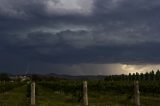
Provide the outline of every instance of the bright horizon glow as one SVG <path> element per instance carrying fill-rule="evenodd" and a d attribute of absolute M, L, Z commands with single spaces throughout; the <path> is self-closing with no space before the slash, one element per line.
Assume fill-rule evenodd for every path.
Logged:
<path fill-rule="evenodd" d="M 137 73 L 135 72 L 143 73 L 147 70 L 143 67 L 139 69 L 138 68 L 137 70 L 135 65 L 129 65 L 125 64 L 123 65 L 122 66 L 122 70 L 127 71 L 129 73 Z"/>
<path fill-rule="evenodd" d="M 149 65 L 151 64 L 145 65 L 132 65 L 122 64 L 121 68 L 122 70 L 127 72 L 128 73 L 136 73 L 136 72 L 140 73 L 144 73 L 149 72 L 153 70 L 156 72 L 159 68 L 160 70 L 160 65 L 159 64 L 155 65 Z"/>
<path fill-rule="evenodd" d="M 51 64 L 50 64 L 45 67 L 49 67 L 48 70 L 50 70 L 49 73 L 63 74 L 72 75 L 115 75 L 126 74 L 128 75 L 130 73 L 136 73 L 136 72 L 140 73 L 144 73 L 149 72 L 153 70 L 154 70 L 155 73 L 159 68 L 160 70 L 160 64 L 155 65 L 149 64 L 138 65 L 124 64 L 117 63 L 115 64 L 90 64 L 84 63 L 82 64 L 74 64 L 70 65 L 62 64 L 55 64 L 57 65 Z M 45 63 L 42 65 L 38 65 L 37 67 L 45 65 Z M 33 69 L 29 70 L 31 71 L 35 70 Z M 39 71 L 38 69 L 37 71 Z"/>

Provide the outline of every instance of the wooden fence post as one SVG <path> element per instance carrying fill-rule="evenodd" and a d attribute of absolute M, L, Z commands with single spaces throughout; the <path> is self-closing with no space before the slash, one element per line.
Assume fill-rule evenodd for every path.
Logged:
<path fill-rule="evenodd" d="M 83 84 L 83 104 L 84 106 L 88 106 L 88 94 L 87 85 L 87 81 L 84 81 Z"/>
<path fill-rule="evenodd" d="M 31 85 L 31 106 L 35 106 L 35 82 L 32 82 Z"/>
<path fill-rule="evenodd" d="M 139 82 L 138 81 L 134 81 L 134 101 L 136 106 L 140 106 L 140 97 L 139 86 Z"/>

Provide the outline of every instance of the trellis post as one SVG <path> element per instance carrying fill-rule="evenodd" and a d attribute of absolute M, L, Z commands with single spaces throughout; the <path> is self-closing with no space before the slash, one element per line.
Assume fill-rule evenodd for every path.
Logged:
<path fill-rule="evenodd" d="M 31 106 L 35 106 L 35 82 L 32 82 L 31 85 Z"/>
<path fill-rule="evenodd" d="M 136 106 L 140 106 L 140 97 L 139 86 L 139 82 L 138 81 L 134 81 L 134 102 Z"/>
<path fill-rule="evenodd" d="M 83 106 L 88 106 L 88 94 L 87 85 L 87 81 L 84 81 L 83 84 Z"/>

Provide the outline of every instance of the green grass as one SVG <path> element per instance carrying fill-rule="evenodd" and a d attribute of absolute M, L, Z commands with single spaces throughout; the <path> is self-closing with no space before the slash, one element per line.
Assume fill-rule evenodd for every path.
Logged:
<path fill-rule="evenodd" d="M 38 97 L 36 99 L 37 101 L 37 105 L 40 106 L 80 106 L 80 103 L 75 102 L 75 99 L 70 95 L 66 95 L 62 93 L 56 92 L 54 92 L 50 89 L 39 86 L 38 87 Z"/>
<path fill-rule="evenodd" d="M 38 98 L 37 96 L 38 105 L 36 106 L 81 106 L 81 103 L 76 100 L 78 100 L 77 98 L 72 96 L 71 94 L 67 94 L 67 95 L 63 93 L 54 92 L 53 90 L 39 86 L 38 93 Z M 96 92 L 92 92 L 90 90 L 88 95 L 89 97 L 89 106 L 136 106 L 133 103 L 133 99 L 129 98 L 129 94 L 119 94 L 115 92 L 100 92 L 102 93 Z M 141 95 L 141 106 L 158 106 L 160 103 L 160 98 L 159 96 L 155 97 L 150 95 Z"/>
<path fill-rule="evenodd" d="M 26 86 L 21 86 L 23 87 L 19 87 L 7 92 L 3 93 L 0 94 L 0 106 L 28 106 L 28 98 L 26 96 Z"/>
<path fill-rule="evenodd" d="M 36 86 L 37 88 L 36 102 L 36 106 L 82 106 L 80 101 L 79 103 L 78 101 L 78 97 L 74 96 L 73 96 L 70 94 L 65 94 L 62 92 L 56 92 L 51 89 L 43 87 L 37 84 Z M 129 98 L 129 94 L 124 94 L 111 91 L 113 92 L 103 92 L 94 92 L 90 90 L 88 90 L 89 104 L 89 106 L 134 106 L 131 98 Z M 30 106 L 30 98 L 28 98 L 26 97 L 27 89 L 26 85 L 14 89 L 8 92 L 2 93 L 0 93 L 0 106 Z M 141 100 L 141 106 L 159 106 L 160 102 L 160 95 L 156 94 L 158 95 L 154 96 L 150 94 L 141 94 L 140 102 Z"/>

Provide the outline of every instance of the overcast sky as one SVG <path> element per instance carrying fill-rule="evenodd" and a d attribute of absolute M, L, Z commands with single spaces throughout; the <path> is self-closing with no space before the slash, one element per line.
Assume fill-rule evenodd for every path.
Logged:
<path fill-rule="evenodd" d="M 93 0 L 0 0 L 0 72 L 17 73 L 26 73 L 26 69 L 30 73 L 54 73 L 78 75 L 96 74 L 119 74 L 139 71 L 140 72 L 151 71 L 152 69 L 156 70 L 160 68 L 160 28 L 160 16 L 159 12 L 160 10 L 160 0 Z"/>

